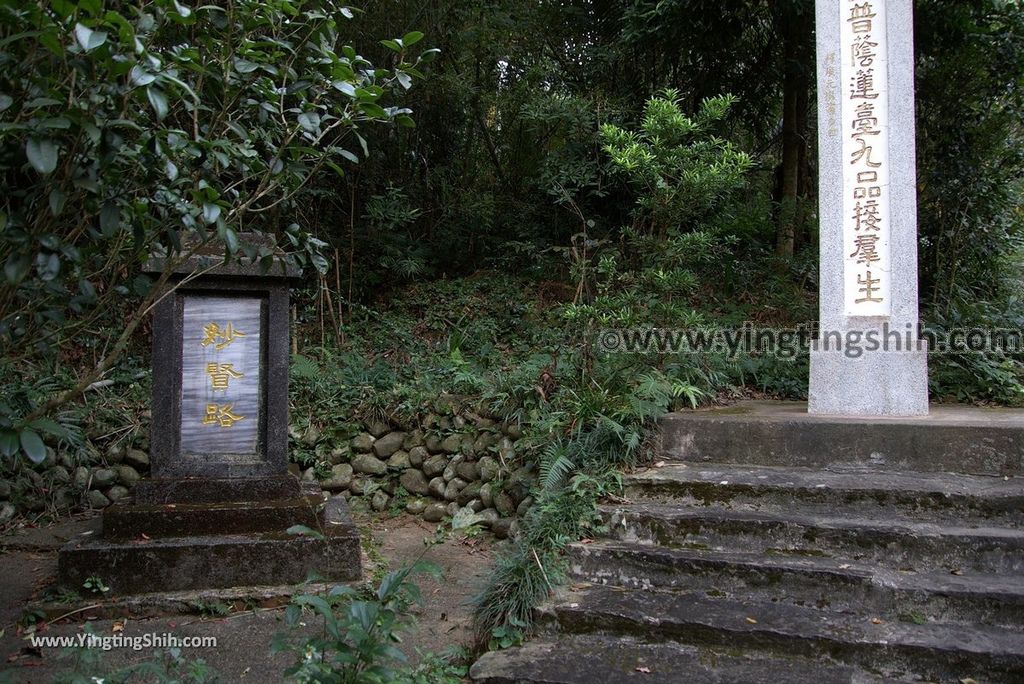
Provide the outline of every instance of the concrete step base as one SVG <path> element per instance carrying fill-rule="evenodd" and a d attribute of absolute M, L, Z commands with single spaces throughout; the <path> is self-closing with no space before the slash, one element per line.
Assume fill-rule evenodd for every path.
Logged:
<path fill-rule="evenodd" d="M 1024 477 L 975 476 L 932 472 L 849 472 L 810 468 L 718 463 L 667 463 L 663 466 L 623 476 L 624 494 L 628 499 L 696 506 L 721 505 L 739 509 L 787 510 L 794 504 L 820 504 L 866 515 L 876 507 L 900 516 L 935 520 L 937 515 L 952 521 L 968 517 L 993 521 L 1003 525 L 1024 525 Z"/>
<path fill-rule="evenodd" d="M 892 518 L 862 518 L 843 516 L 841 511 L 827 511 L 793 505 L 788 512 L 741 511 L 715 506 L 693 508 L 662 504 L 637 503 L 628 506 L 604 504 L 599 510 L 608 527 L 610 536 L 616 539 L 684 548 L 735 550 L 781 555 L 805 555 L 847 559 L 853 561 L 873 561 L 891 569 L 920 571 L 925 569 L 968 570 L 978 572 L 1024 572 L 1024 530 L 989 526 L 953 526 Z"/>
<path fill-rule="evenodd" d="M 268 501 L 170 504 L 144 504 L 120 503 L 106 508 L 103 517 L 103 537 L 110 540 L 130 540 L 193 536 L 261 533 L 271 530 L 284 531 L 294 525 L 301 524 L 315 529 L 324 503 L 321 495 Z"/>
<path fill-rule="evenodd" d="M 733 407 L 673 414 L 660 420 L 661 466 L 624 476 L 624 496 L 599 507 L 607 538 L 567 546 L 570 585 L 536 613 L 539 637 L 519 648 L 484 656 L 471 673 L 477 680 L 497 682 L 808 682 L 813 681 L 1024 682 L 1024 411 L 936 406 L 929 417 L 876 419 L 807 415 L 806 405 L 789 402 L 745 402 Z"/>
<path fill-rule="evenodd" d="M 949 472 L 996 476 L 1024 475 L 1024 412 L 1017 410 L 935 405 L 928 416 L 916 418 L 853 418 L 807 414 L 806 404 L 798 402 L 746 401 L 731 407 L 669 414 L 659 420 L 662 458 L 689 463 L 717 463 L 834 469 L 840 467 L 873 471 Z"/>
<path fill-rule="evenodd" d="M 323 538 L 286 534 L 283 528 L 264 533 L 208 535 L 122 541 L 84 536 L 70 542 L 59 552 L 58 581 L 63 586 L 80 592 L 87 578 L 98 577 L 113 595 L 220 588 L 250 585 L 284 585 L 302 583 L 314 572 L 327 581 L 351 581 L 359 579 L 361 572 L 361 552 L 359 534 L 349 515 L 344 499 L 330 499 L 320 521 Z"/>
<path fill-rule="evenodd" d="M 145 478 L 137 483 L 133 491 L 134 500 L 140 504 L 194 503 L 219 503 L 229 501 L 259 501 L 294 498 L 302 495 L 302 483 L 296 478 L 290 475 L 267 477 L 221 477 L 199 478 Z"/>
<path fill-rule="evenodd" d="M 889 622 L 858 613 L 824 612 L 809 608 L 744 600 L 714 599 L 702 595 L 663 591 L 640 591 L 590 585 L 569 593 L 561 600 L 544 607 L 540 620 L 549 629 L 568 634 L 618 634 L 649 641 L 675 641 L 698 647 L 748 650 L 792 657 L 842 662 L 857 668 L 893 678 L 913 677 L 938 681 L 956 677 L 990 681 L 1021 681 L 1024 677 L 1024 638 L 1021 634 L 993 627 Z"/>
<path fill-rule="evenodd" d="M 334 582 L 311 582 L 274 586 L 245 585 L 226 588 L 171 591 L 101 597 L 90 595 L 76 602 L 58 601 L 39 601 L 29 603 L 25 609 L 38 612 L 48 621 L 62 619 L 78 622 L 98 620 L 143 619 L 176 615 L 208 615 L 207 610 L 212 606 L 222 607 L 230 613 L 240 613 L 260 609 L 282 608 L 288 605 L 294 596 L 301 594 L 324 594 L 338 584 Z M 359 580 L 351 582 L 352 588 L 359 589 Z"/>
<path fill-rule="evenodd" d="M 588 635 L 564 635 L 539 639 L 515 648 L 487 653 L 472 666 L 470 676 L 475 681 L 493 684 L 591 684 L 599 682 L 636 682 L 646 684 L 714 683 L 728 684 L 764 684 L 768 682 L 785 682 L 789 684 L 867 684 L 885 680 L 854 668 L 796 659 L 776 659 L 765 656 L 740 656 L 668 642 L 645 642 L 631 638 L 592 634 Z"/>
<path fill-rule="evenodd" d="M 814 608 L 824 611 L 859 612 L 889 621 L 926 620 L 955 624 L 984 624 L 1022 631 L 1021 617 L 1024 613 L 1024 575 L 969 574 L 955 575 L 945 571 L 901 572 L 867 564 L 815 557 L 772 556 L 754 553 L 680 549 L 602 540 L 588 544 L 571 544 L 568 549 L 572 577 L 593 583 L 640 589 L 678 589 L 713 597 L 742 599 Z"/>

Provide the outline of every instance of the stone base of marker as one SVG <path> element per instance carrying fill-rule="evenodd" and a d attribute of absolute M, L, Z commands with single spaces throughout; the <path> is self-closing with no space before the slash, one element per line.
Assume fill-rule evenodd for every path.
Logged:
<path fill-rule="evenodd" d="M 928 357 L 927 342 L 917 341 L 914 349 L 866 351 L 862 340 L 855 345 L 846 345 L 830 349 L 812 348 L 810 355 L 810 373 L 808 411 L 813 414 L 832 415 L 890 417 L 928 416 Z"/>
<path fill-rule="evenodd" d="M 318 488 L 303 489 L 294 478 L 226 479 L 144 481 L 132 503 L 114 505 L 104 512 L 102 536 L 76 538 L 62 549 L 59 558 L 59 584 L 79 591 L 88 577 L 99 577 L 112 595 L 249 586 L 270 586 L 302 583 L 313 573 L 328 581 L 354 581 L 361 577 L 361 555 L 359 535 L 343 499 L 337 498 L 324 502 Z M 322 532 L 322 537 L 290 534 L 286 531 L 297 524 Z"/>

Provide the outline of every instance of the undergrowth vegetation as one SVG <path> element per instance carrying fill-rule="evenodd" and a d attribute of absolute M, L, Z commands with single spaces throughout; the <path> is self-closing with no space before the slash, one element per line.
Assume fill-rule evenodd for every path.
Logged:
<path fill-rule="evenodd" d="M 284 673 L 288 681 L 345 684 L 456 684 L 466 675 L 466 668 L 441 655 L 429 654 L 415 667 L 409 666 L 407 655 L 398 649 L 402 633 L 415 622 L 411 609 L 423 600 L 419 588 L 411 578 L 417 574 L 427 574 L 439 578 L 441 569 L 421 561 L 386 574 L 376 587 L 360 590 L 347 585 L 337 585 L 322 594 L 303 594 L 294 598 L 285 613 L 285 622 L 291 630 L 307 626 L 303 619 L 313 615 L 322 628 L 319 635 L 297 636 L 288 632 L 277 632 L 272 647 L 274 651 L 294 654 L 295 662 Z"/>
<path fill-rule="evenodd" d="M 438 281 L 412 286 L 383 316 L 363 308 L 341 329 L 343 354 L 324 349 L 297 357 L 293 364 L 295 411 L 345 439 L 362 421 L 384 419 L 401 425 L 422 412 L 445 412 L 453 397 L 483 414 L 522 426 L 516 457 L 539 474 L 532 507 L 522 519 L 518 537 L 498 557 L 496 567 L 477 600 L 476 630 L 481 643 L 506 641 L 529 626 L 533 609 L 564 577 L 562 550 L 566 543 L 599 533 L 597 502 L 618 492 L 620 473 L 645 461 L 653 421 L 668 411 L 695 406 L 729 393 L 742 394 L 741 385 L 757 378 L 786 377 L 776 366 L 772 377 L 757 357 L 741 362 L 709 354 L 647 354 L 606 351 L 597 340 L 602 329 L 641 326 L 713 325 L 720 320 L 703 296 L 712 290 L 713 263 L 731 257 L 737 241 L 729 232 L 730 220 L 747 179 L 751 161 L 713 133 L 732 103 L 731 97 L 709 101 L 695 120 L 683 114 L 672 92 L 651 100 L 642 134 L 607 128 L 608 151 L 626 174 L 637 175 L 636 158 L 657 158 L 655 191 L 641 183 L 632 220 L 616 236 L 592 237 L 585 221 L 571 248 L 540 255 L 569 276 L 547 301 L 544 282 L 491 272 L 454 282 Z M 733 175 L 732 187 L 701 178 Z M 316 324 L 306 326 L 307 334 L 317 335 Z M 683 225 L 684 218 L 707 228 Z"/>

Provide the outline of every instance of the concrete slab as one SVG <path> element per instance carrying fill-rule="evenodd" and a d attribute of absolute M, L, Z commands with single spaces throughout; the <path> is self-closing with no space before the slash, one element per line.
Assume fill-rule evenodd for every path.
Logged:
<path fill-rule="evenodd" d="M 1024 530 L 984 525 L 970 519 L 957 526 L 879 516 L 857 517 L 798 504 L 783 512 L 733 510 L 722 507 L 685 508 L 672 505 L 639 503 L 628 506 L 600 505 L 599 511 L 614 539 L 687 548 L 741 548 L 749 552 L 828 555 L 832 557 L 871 561 L 895 569 L 915 569 L 941 567 L 962 568 L 980 572 L 1017 573 L 1024 571 Z"/>
<path fill-rule="evenodd" d="M 671 414 L 659 420 L 662 452 L 667 459 L 685 462 L 737 463 L 753 465 L 788 466 L 842 470 L 946 472 L 1000 476 L 1024 474 L 1024 410 L 936 405 L 928 416 L 870 418 L 808 414 L 804 402 L 746 401 L 732 406 Z"/>
<path fill-rule="evenodd" d="M 681 682 L 700 682 L 704 684 L 720 684 L 742 682 L 788 682 L 792 684 L 844 684 L 883 681 L 854 668 L 830 665 L 826 663 L 764 657 L 746 657 L 673 643 L 646 643 L 635 639 L 604 635 L 564 635 L 531 642 L 517 648 L 486 653 L 474 664 L 470 673 L 473 681 L 488 684 L 517 684 L 524 682 L 551 684 L 592 684 L 596 682 L 642 682 L 646 684 L 677 684 Z"/>
<path fill-rule="evenodd" d="M 624 495 L 632 501 L 652 500 L 688 505 L 728 504 L 732 507 L 756 510 L 788 510 L 796 503 L 815 503 L 857 513 L 866 513 L 873 510 L 879 515 L 912 516 L 933 520 L 939 518 L 955 523 L 968 516 L 986 519 L 998 518 L 1003 524 L 1024 525 L 1024 476 L 978 476 L 932 472 L 833 472 L 827 469 L 714 463 L 668 463 L 623 476 Z"/>
<path fill-rule="evenodd" d="M 314 571 L 331 581 L 351 581 L 359 579 L 361 571 L 359 536 L 343 499 L 335 498 L 329 501 L 323 515 L 320 538 L 287 534 L 284 528 L 262 533 L 208 535 L 151 539 L 116 540 L 90 535 L 75 539 L 61 550 L 59 560 L 59 581 L 63 587 L 79 588 L 89 577 L 98 576 L 114 595 L 253 585 L 279 585 L 301 583 Z"/>
<path fill-rule="evenodd" d="M 807 402 L 774 400 L 744 400 L 728 406 L 705 407 L 694 411 L 679 412 L 671 416 L 737 416 L 760 417 L 770 420 L 774 419 L 799 420 L 813 423 L 825 421 L 856 424 L 893 423 L 900 424 L 966 426 L 985 426 L 1016 427 L 1024 430 L 1024 409 L 973 406 L 956 404 L 932 404 L 928 416 L 899 416 L 871 417 L 809 414 Z"/>
<path fill-rule="evenodd" d="M 1019 633 L 977 624 L 967 631 L 960 625 L 881 621 L 875 622 L 860 614 L 831 613 L 826 619 L 817 609 L 788 605 L 710 598 L 694 594 L 660 591 L 630 591 L 612 587 L 589 586 L 551 604 L 544 616 L 564 631 L 576 633 L 617 632 L 661 641 L 676 640 L 702 646 L 779 653 L 807 658 L 840 658 L 849 665 L 887 674 L 904 674 L 890 670 L 892 661 L 913 666 L 914 672 L 928 681 L 949 681 L 950 675 L 982 681 L 1020 681 L 1024 673 L 1024 642 Z M 766 678 L 750 681 L 774 681 Z"/>
<path fill-rule="evenodd" d="M 823 556 L 769 554 L 731 550 L 675 548 L 648 544 L 601 540 L 587 544 L 571 544 L 567 549 L 573 575 L 593 583 L 639 589 L 662 588 L 702 593 L 708 596 L 815 607 L 826 617 L 830 611 L 867 614 L 892 622 L 906 615 L 926 615 L 935 621 L 963 625 L 968 629 L 977 622 L 1016 630 L 1024 610 L 1024 578 L 1014 572 L 1001 575 L 958 571 L 957 575 L 944 568 L 923 567 L 921 572 L 894 570 L 875 563 Z"/>

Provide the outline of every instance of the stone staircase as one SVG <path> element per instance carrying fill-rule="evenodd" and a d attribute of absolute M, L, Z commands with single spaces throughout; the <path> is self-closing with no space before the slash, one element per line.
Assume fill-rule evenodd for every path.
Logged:
<path fill-rule="evenodd" d="M 958 474 L 933 469 L 950 465 L 943 454 L 914 454 L 916 440 L 895 443 L 884 425 L 878 437 L 889 451 L 849 452 L 824 464 L 776 450 L 777 457 L 766 457 L 772 438 L 763 439 L 757 460 L 726 448 L 717 462 L 708 460 L 714 440 L 697 449 L 671 422 L 665 426 L 665 455 L 678 455 L 683 443 L 687 462 L 669 462 L 625 478 L 625 501 L 601 506 L 609 538 L 570 545 L 571 583 L 538 612 L 539 635 L 519 648 L 486 654 L 471 668 L 473 680 L 488 682 L 874 682 L 879 681 L 1024 682 L 1024 479 L 1013 472 L 1015 453 L 999 461 L 1001 472 Z M 758 421 L 729 420 L 732 429 L 744 429 L 752 443 L 758 443 Z"/>

